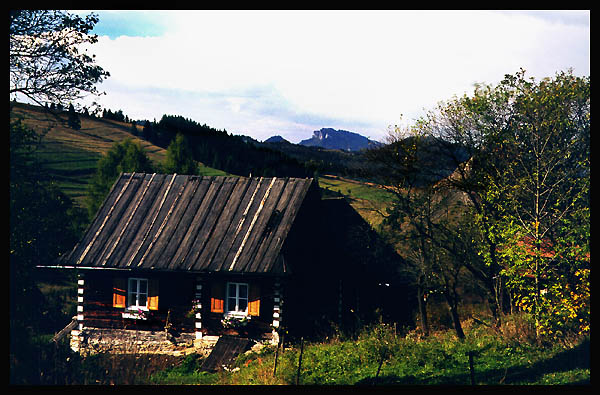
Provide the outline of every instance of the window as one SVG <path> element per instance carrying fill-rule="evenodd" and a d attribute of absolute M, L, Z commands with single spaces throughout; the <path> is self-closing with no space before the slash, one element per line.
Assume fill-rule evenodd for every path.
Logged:
<path fill-rule="evenodd" d="M 132 308 L 146 310 L 148 309 L 147 303 L 148 299 L 148 280 L 143 278 L 129 278 L 128 285 L 128 301 L 127 308 L 132 309 Z"/>
<path fill-rule="evenodd" d="M 229 282 L 227 285 L 227 303 L 226 310 L 228 314 L 233 315 L 247 315 L 248 299 L 248 283 L 239 283 Z"/>

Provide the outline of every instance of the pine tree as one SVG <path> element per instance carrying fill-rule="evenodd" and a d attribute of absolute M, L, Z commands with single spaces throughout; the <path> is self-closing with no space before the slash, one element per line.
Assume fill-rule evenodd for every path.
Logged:
<path fill-rule="evenodd" d="M 80 130 L 81 128 L 81 122 L 78 115 L 75 111 L 73 104 L 72 103 L 69 105 L 68 118 L 68 126 L 75 130 Z"/>

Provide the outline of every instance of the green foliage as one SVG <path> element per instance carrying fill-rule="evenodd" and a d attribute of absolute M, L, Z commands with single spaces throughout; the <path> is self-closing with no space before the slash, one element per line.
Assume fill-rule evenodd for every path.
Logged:
<path fill-rule="evenodd" d="M 526 78 L 522 70 L 514 75 L 507 75 L 497 86 L 478 85 L 471 96 L 454 97 L 420 120 L 408 132 L 411 137 L 392 135 L 389 146 L 371 152 L 370 158 L 385 166 L 390 188 L 397 196 L 385 222 L 391 229 L 397 231 L 397 241 L 410 242 L 411 248 L 405 255 L 420 253 L 413 261 L 417 267 L 441 274 L 452 267 L 451 261 L 460 262 L 486 288 L 490 306 L 498 324 L 503 311 L 508 311 L 505 301 L 511 296 L 514 307 L 527 311 L 534 317 L 538 339 L 556 340 L 570 331 L 582 334 L 589 332 L 589 214 L 590 134 L 590 77 L 574 77 L 571 71 L 538 81 Z M 450 177 L 436 184 L 420 185 L 417 181 L 419 151 L 423 149 L 421 142 L 427 139 L 436 139 L 441 149 L 439 155 L 453 161 L 456 169 Z M 465 201 L 457 216 L 445 222 L 442 213 L 445 205 L 451 213 L 453 202 Z M 452 276 L 441 277 L 442 284 L 449 285 Z"/>
<path fill-rule="evenodd" d="M 571 329 L 580 334 L 589 331 L 589 283 L 586 279 L 589 269 L 589 214 L 589 149 L 590 123 L 589 78 L 577 78 L 570 73 L 559 73 L 552 79 L 546 78 L 538 83 L 524 78 L 524 71 L 507 77 L 495 91 L 505 93 L 503 106 L 510 115 L 503 128 L 484 135 L 487 144 L 502 149 L 503 155 L 489 155 L 499 176 L 494 176 L 489 170 L 486 174 L 495 182 L 486 183 L 485 200 L 492 209 L 481 213 L 480 223 L 488 222 L 487 236 L 499 249 L 483 255 L 489 262 L 493 252 L 502 258 L 502 272 L 518 306 L 534 316 L 536 324 L 537 335 L 550 340 L 560 338 Z"/>
<path fill-rule="evenodd" d="M 37 287 L 35 266 L 50 263 L 77 241 L 81 231 L 81 222 L 77 209 L 73 206 L 72 201 L 47 179 L 43 164 L 38 160 L 37 151 L 40 142 L 38 136 L 18 119 L 10 122 L 10 133 L 9 228 L 9 303 L 11 382 L 28 383 L 35 379 L 35 371 L 28 370 L 27 365 L 33 355 L 41 358 L 32 339 L 37 332 L 47 329 L 60 314 L 60 309 L 55 309 L 47 303 L 46 299 Z"/>
<path fill-rule="evenodd" d="M 157 372 L 148 378 L 151 384 L 169 384 L 173 385 L 192 384 L 215 384 L 217 380 L 218 376 L 211 373 L 200 371 L 199 370 L 203 360 L 199 355 L 194 353 L 186 356 L 181 363 L 174 367 Z"/>
<path fill-rule="evenodd" d="M 98 161 L 96 173 L 88 188 L 88 197 L 86 201 L 89 215 L 91 219 L 96 215 L 97 211 L 116 180 L 121 173 L 128 172 L 153 172 L 153 166 L 143 149 L 139 144 L 127 139 L 120 143 L 115 143 L 111 149 Z"/>
<path fill-rule="evenodd" d="M 178 133 L 175 138 L 168 147 L 167 154 L 163 168 L 166 173 L 173 173 L 189 175 L 194 175 L 198 173 L 198 167 L 192 156 L 192 152 L 185 136 L 180 133 Z"/>
<path fill-rule="evenodd" d="M 59 10 L 11 10 L 9 35 L 10 41 L 10 81 L 9 94 L 23 94 L 41 105 L 45 102 L 65 105 L 89 94 L 99 95 L 96 85 L 110 74 L 97 65 L 93 56 L 88 56 L 87 51 L 79 52 L 80 46 L 97 43 L 97 36 L 89 34 L 98 21 L 98 17 L 92 14 L 83 18 Z"/>

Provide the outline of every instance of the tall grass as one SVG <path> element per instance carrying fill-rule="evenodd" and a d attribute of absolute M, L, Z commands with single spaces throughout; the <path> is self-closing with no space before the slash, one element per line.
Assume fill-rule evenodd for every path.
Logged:
<path fill-rule="evenodd" d="M 572 348 L 561 344 L 540 346 L 520 341 L 518 337 L 504 336 L 501 332 L 473 323 L 466 325 L 466 340 L 459 341 L 452 331 L 438 332 L 425 339 L 420 338 L 416 332 L 410 332 L 405 336 L 399 336 L 390 325 L 380 324 L 366 328 L 354 339 L 337 339 L 304 345 L 299 383 L 303 385 L 471 385 L 471 371 L 469 365 L 469 353 L 473 356 L 474 379 L 476 385 L 529 384 L 590 384 L 590 337 L 579 339 Z M 232 370 L 218 373 L 199 373 L 196 369 L 187 374 L 180 369 L 152 375 L 152 383 L 170 384 L 177 375 L 178 383 L 219 384 L 250 384 L 271 385 L 296 383 L 300 348 L 296 345 L 279 352 L 277 372 L 274 376 L 275 348 L 268 347 L 257 353 L 251 352 L 239 357 Z"/>

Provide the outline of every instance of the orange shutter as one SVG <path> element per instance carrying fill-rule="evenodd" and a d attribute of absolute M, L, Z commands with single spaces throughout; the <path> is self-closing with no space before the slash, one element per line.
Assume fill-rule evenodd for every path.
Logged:
<path fill-rule="evenodd" d="M 127 282 L 125 278 L 113 278 L 113 307 L 118 308 L 125 308 L 126 306 L 127 286 Z"/>
<path fill-rule="evenodd" d="M 224 305 L 225 293 L 224 284 L 221 282 L 217 282 L 212 284 L 211 289 L 211 312 L 218 313 L 224 313 Z"/>
<path fill-rule="evenodd" d="M 159 291 L 159 284 L 157 279 L 150 279 L 148 285 L 148 300 L 147 305 L 149 310 L 158 310 L 159 296 L 158 297 Z"/>
<path fill-rule="evenodd" d="M 260 286 L 256 284 L 250 284 L 249 287 L 248 313 L 251 316 L 260 316 Z"/>

